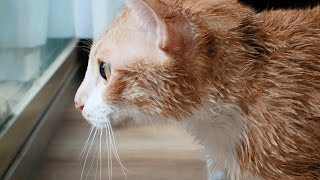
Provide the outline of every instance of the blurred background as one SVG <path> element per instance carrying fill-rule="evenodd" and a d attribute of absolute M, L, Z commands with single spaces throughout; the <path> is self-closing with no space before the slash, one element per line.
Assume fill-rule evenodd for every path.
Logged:
<path fill-rule="evenodd" d="M 91 179 L 98 178 L 95 151 L 87 153 L 88 161 L 85 168 L 83 160 L 79 160 L 79 156 L 89 135 L 90 127 L 73 106 L 73 97 L 84 75 L 88 59 L 88 55 L 92 41 L 104 30 L 123 6 L 122 1 L 118 0 L 0 0 L 0 179 L 69 179 L 80 179 L 82 173 L 84 179 Z M 133 128 L 115 133 L 120 157 L 124 165 L 133 172 L 127 172 L 127 178 L 131 180 L 140 179 L 171 179 L 196 180 L 207 179 L 206 164 L 199 150 L 201 147 L 197 146 L 189 135 L 177 125 L 159 125 L 146 127 Z M 318 0 L 293 0 L 289 1 L 279 0 L 242 0 L 241 2 L 251 6 L 258 12 L 266 10 L 282 8 L 304 8 L 318 5 Z M 114 157 L 113 179 L 125 179 L 121 168 Z M 103 156 L 102 173 L 103 180 L 108 178 L 107 156 Z M 221 173 L 211 175 L 213 179 L 224 179 Z M 93 149 L 98 146 L 98 141 L 94 140 L 92 144 Z"/>

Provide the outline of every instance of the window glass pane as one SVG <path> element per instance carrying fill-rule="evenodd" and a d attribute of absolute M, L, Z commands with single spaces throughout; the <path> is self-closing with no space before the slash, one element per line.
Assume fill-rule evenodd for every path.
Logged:
<path fill-rule="evenodd" d="M 0 101 L 1 105 L 0 114 L 0 123 L 3 122 L 10 117 L 11 113 L 14 113 L 15 108 L 19 103 L 23 101 L 24 96 L 33 85 L 35 81 L 36 81 L 55 59 L 59 53 L 63 50 L 70 40 L 68 39 L 48 39 L 45 45 L 28 48 L 0 48 Z"/>
<path fill-rule="evenodd" d="M 70 40 L 71 37 L 65 36 L 50 38 L 48 34 L 48 29 L 50 17 L 50 0 L 4 0 L 0 2 L 0 22 L 1 26 L 0 31 L 0 126 L 14 114 L 16 113 L 16 108 L 20 103 L 24 101 L 24 97 L 28 92 L 28 91 L 47 69 L 57 56 L 66 46 Z"/>

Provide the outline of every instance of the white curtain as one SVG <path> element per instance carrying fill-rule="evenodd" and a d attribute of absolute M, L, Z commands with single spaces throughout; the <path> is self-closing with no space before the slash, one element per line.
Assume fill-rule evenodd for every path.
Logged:
<path fill-rule="evenodd" d="M 27 81 L 34 78 L 39 75 L 42 58 L 41 56 L 40 47 L 46 44 L 48 38 L 96 38 L 114 18 L 117 13 L 122 8 L 122 4 L 121 0 L 0 0 L 0 81 L 7 80 L 12 80 Z M 13 73 L 12 68 L 17 70 Z"/>
<path fill-rule="evenodd" d="M 96 38 L 104 28 L 110 23 L 122 6 L 121 0 L 1 0 L 0 5 L 0 20 L 1 24 L 0 33 L 0 47 L 32 47 L 41 45 L 45 43 L 47 38 L 68 38 L 72 37 L 85 38 Z"/>
<path fill-rule="evenodd" d="M 99 35 L 113 19 L 122 6 L 120 0 L 57 0 L 51 0 L 49 5 L 50 9 L 49 16 L 49 24 L 48 37 L 68 37 L 73 36 L 83 38 L 95 38 L 99 36 Z"/>

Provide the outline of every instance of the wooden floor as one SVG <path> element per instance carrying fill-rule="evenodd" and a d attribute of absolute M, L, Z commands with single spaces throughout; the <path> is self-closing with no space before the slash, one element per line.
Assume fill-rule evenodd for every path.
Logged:
<path fill-rule="evenodd" d="M 174 125 L 155 125 L 154 129 L 152 126 L 127 129 L 116 132 L 116 143 L 119 155 L 124 166 L 133 172 L 126 172 L 127 180 L 206 180 L 206 172 L 205 163 L 202 161 L 198 146 L 193 143 L 192 138 L 185 133 L 185 131 Z M 39 180 L 80 180 L 84 162 L 79 160 L 79 156 L 87 139 L 90 130 L 90 126 L 82 117 L 80 113 L 73 108 L 73 103 L 70 101 L 70 107 L 66 109 L 60 126 L 44 154 L 44 157 L 32 179 Z M 100 179 L 100 165 L 96 163 L 97 159 L 95 155 L 95 150 L 99 145 L 99 136 L 97 135 L 87 159 L 82 179 Z M 113 156 L 112 173 L 112 180 L 125 180 L 125 176 L 115 158 Z M 108 158 L 107 153 L 103 153 L 101 174 L 103 179 L 108 179 Z M 90 172 L 89 171 L 91 163 L 92 165 Z"/>

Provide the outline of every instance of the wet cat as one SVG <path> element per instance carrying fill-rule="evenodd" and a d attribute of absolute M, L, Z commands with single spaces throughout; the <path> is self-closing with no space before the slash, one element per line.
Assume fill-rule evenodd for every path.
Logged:
<path fill-rule="evenodd" d="M 91 50 L 88 67 L 85 78 L 79 89 L 75 98 L 75 105 L 92 125 L 98 128 L 104 128 L 109 123 L 115 127 L 143 123 L 145 118 L 151 118 L 158 121 L 171 120 L 187 124 L 188 129 L 198 142 L 204 146 L 211 162 L 212 167 L 224 170 L 228 179 L 320 179 L 320 173 L 320 7 L 302 10 L 275 10 L 256 14 L 249 8 L 233 0 L 127 0 L 125 7 L 113 24 L 94 43 Z"/>

